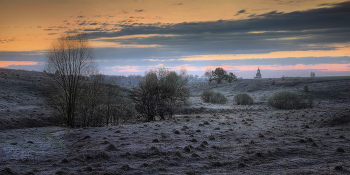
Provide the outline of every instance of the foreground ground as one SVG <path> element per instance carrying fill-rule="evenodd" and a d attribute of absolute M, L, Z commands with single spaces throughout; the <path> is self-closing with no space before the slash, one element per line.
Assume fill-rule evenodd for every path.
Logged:
<path fill-rule="evenodd" d="M 325 80 L 304 80 L 278 81 L 273 84 L 270 80 L 257 82 L 252 80 L 241 81 L 234 84 L 210 85 L 198 83 L 191 84 L 192 95 L 190 99 L 190 105 L 184 109 L 172 120 L 108 127 L 71 129 L 52 126 L 52 121 L 45 119 L 47 110 L 39 105 L 45 106 L 39 93 L 31 95 L 30 91 L 21 92 L 21 88 L 35 86 L 34 82 L 23 85 L 20 84 L 43 76 L 33 75 L 22 80 L 7 72 L 6 79 L 2 77 L 1 81 L 5 83 L 11 82 L 17 88 L 7 88 L 7 92 L 2 89 L 2 107 L 0 115 L 3 121 L 11 121 L 7 126 L 4 122 L 1 125 L 18 129 L 4 129 L 0 131 L 0 174 L 157 174 L 350 174 L 350 126 L 349 79 Z M 306 83 L 316 97 L 315 108 L 296 110 L 279 110 L 271 108 L 266 105 L 267 97 L 277 90 L 289 90 L 298 92 L 301 96 L 305 95 L 302 88 Z M 210 88 L 222 92 L 230 99 L 226 105 L 214 105 L 201 102 L 199 95 L 204 88 Z M 255 104 L 251 106 L 239 106 L 234 104 L 232 98 L 237 92 L 247 92 L 255 99 Z M 20 121 L 21 117 L 33 120 L 30 127 Z M 47 123 L 41 124 L 47 127 L 35 127 L 39 119 Z M 25 98 L 37 100 L 28 105 Z M 19 123 L 16 128 L 11 122 Z M 19 97 L 18 93 L 24 94 Z"/>

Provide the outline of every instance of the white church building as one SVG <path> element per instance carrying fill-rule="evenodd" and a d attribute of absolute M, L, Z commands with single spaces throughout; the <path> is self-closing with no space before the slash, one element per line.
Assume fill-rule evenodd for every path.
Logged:
<path fill-rule="evenodd" d="M 261 75 L 259 67 L 258 66 L 257 74 L 256 72 L 256 77 L 253 78 L 255 79 L 261 79 L 262 78 Z"/>

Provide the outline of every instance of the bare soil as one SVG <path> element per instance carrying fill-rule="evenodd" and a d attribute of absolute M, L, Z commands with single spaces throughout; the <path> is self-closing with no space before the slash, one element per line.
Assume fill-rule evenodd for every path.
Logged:
<path fill-rule="evenodd" d="M 30 72 L 0 69 L 0 83 L 1 87 L 0 112 L 1 121 L 0 140 L 0 174 L 186 174 L 350 174 L 350 79 L 311 79 L 277 80 L 274 85 L 272 80 L 241 80 L 231 84 L 211 84 L 200 82 L 190 84 L 191 92 L 190 104 L 178 112 L 174 119 L 163 121 L 107 127 L 70 129 L 56 126 L 49 108 L 45 107 L 44 98 L 39 89 L 44 86 L 45 74 L 37 72 Z M 279 90 L 288 90 L 296 92 L 304 98 L 309 93 L 315 94 L 315 104 L 314 108 L 295 110 L 281 110 L 272 108 L 266 105 L 268 96 Z M 200 94 L 206 87 L 224 93 L 230 101 L 223 105 L 217 105 L 201 102 Z M 255 101 L 254 105 L 246 106 L 235 105 L 232 97 L 239 92 L 246 92 L 252 96 Z M 310 92 L 304 92 L 303 85 L 309 85 Z"/>

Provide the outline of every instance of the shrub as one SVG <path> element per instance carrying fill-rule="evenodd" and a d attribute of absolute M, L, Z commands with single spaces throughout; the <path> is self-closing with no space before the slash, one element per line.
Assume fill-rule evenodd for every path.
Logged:
<path fill-rule="evenodd" d="M 204 92 L 203 90 L 201 97 L 204 102 L 208 103 L 221 104 L 225 104 L 227 101 L 227 99 L 222 93 L 211 90 L 205 90 Z"/>
<path fill-rule="evenodd" d="M 275 93 L 271 96 L 268 99 L 268 105 L 279 109 L 296 109 L 300 108 L 301 101 L 299 97 L 296 93 L 288 91 L 281 91 Z"/>
<path fill-rule="evenodd" d="M 305 92 L 308 92 L 309 90 L 309 88 L 306 84 L 303 88 Z"/>
<path fill-rule="evenodd" d="M 238 93 L 240 94 L 236 94 L 234 97 L 234 99 L 238 106 L 239 105 L 251 105 L 253 104 L 253 100 L 251 96 L 250 96 L 246 93 Z"/>
<path fill-rule="evenodd" d="M 213 96 L 215 92 L 212 90 L 204 90 L 201 95 L 202 100 L 207 103 L 209 103 L 211 101 L 211 97 Z"/>

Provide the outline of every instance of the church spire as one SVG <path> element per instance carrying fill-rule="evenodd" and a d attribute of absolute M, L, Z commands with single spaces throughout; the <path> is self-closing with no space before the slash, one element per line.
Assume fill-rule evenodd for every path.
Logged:
<path fill-rule="evenodd" d="M 259 66 L 257 72 L 256 77 L 254 77 L 255 79 L 259 78 L 263 78 L 261 76 L 260 70 Z"/>

